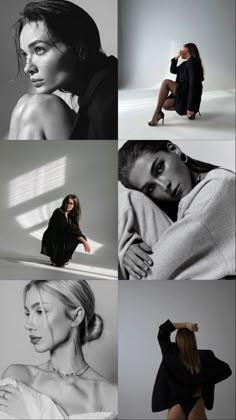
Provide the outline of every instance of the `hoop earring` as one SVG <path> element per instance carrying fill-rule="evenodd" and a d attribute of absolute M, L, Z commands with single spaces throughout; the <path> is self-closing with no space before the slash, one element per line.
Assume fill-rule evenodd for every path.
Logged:
<path fill-rule="evenodd" d="M 187 163 L 188 161 L 188 156 L 182 152 L 181 151 L 180 158 L 183 163 Z"/>

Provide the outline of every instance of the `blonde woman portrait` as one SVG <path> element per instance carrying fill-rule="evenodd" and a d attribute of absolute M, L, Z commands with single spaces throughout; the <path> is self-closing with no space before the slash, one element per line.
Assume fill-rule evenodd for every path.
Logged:
<path fill-rule="evenodd" d="M 37 364 L 11 364 L 4 370 L 0 384 L 0 419 L 31 419 L 35 418 L 52 419 L 104 419 L 117 418 L 117 395 L 116 386 L 97 372 L 85 357 L 87 343 L 98 341 L 102 335 L 104 326 L 103 318 L 95 310 L 95 297 L 91 287 L 85 280 L 33 280 L 26 284 L 23 290 L 23 302 L 25 314 L 25 328 L 30 342 L 35 352 L 41 354 L 49 351 L 49 356 L 43 363 Z M 107 295 L 113 298 L 114 292 L 111 288 L 107 290 Z M 107 363 L 110 363 L 108 354 Z M 16 331 L 11 333 L 16 336 Z M 0 284 L 1 288 L 5 287 Z"/>

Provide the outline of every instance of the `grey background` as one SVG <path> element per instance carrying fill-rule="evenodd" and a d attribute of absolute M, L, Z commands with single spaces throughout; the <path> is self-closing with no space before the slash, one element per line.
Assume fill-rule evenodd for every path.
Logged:
<path fill-rule="evenodd" d="M 229 364 L 233 373 L 230 378 L 216 385 L 215 390 L 215 401 L 213 410 L 207 412 L 207 418 L 217 420 L 228 419 L 235 419 L 235 281 L 200 282 L 190 281 L 172 282 L 160 281 L 152 282 L 124 281 L 119 283 L 119 357 L 118 361 L 119 369 L 119 419 L 165 419 L 167 411 L 156 413 L 151 413 L 151 400 L 154 383 L 161 360 L 161 352 L 157 340 L 158 326 L 169 318 L 173 322 L 198 322 L 200 331 L 196 334 L 199 349 L 211 349 L 216 356 Z M 175 332 L 172 337 L 174 341 Z"/>
<path fill-rule="evenodd" d="M 1 9 L 0 18 L 0 49 L 2 52 L 2 56 L 0 74 L 1 112 L 0 119 L 0 139 L 6 137 L 9 127 L 11 113 L 18 99 L 25 93 L 29 91 L 29 86 L 27 83 L 27 78 L 21 79 L 21 77 L 16 78 L 17 70 L 17 62 L 14 41 L 11 35 L 11 27 L 18 18 L 20 13 L 29 0 L 10 0 L 6 2 L 1 2 L 0 9 Z M 100 33 L 103 50 L 109 55 L 113 54 L 117 57 L 117 0 L 99 0 L 99 8 L 97 0 L 70 0 L 74 3 L 85 9 L 92 17 L 96 23 Z"/>
<path fill-rule="evenodd" d="M 235 88 L 235 0 L 164 0 L 119 0 L 119 72 L 120 88 L 139 89 L 158 87 L 163 79 L 168 78 L 175 80 L 175 75 L 169 73 L 170 62 L 182 45 L 191 42 L 198 46 L 205 70 L 204 91 L 215 90 L 230 89 Z"/>
<path fill-rule="evenodd" d="M 2 260 L 12 262 L 16 254 L 20 260 L 37 262 L 39 257 L 47 264 L 42 264 L 44 278 L 50 278 L 51 272 L 47 271 L 48 257 L 40 255 L 41 241 L 30 235 L 33 231 L 47 226 L 50 217 L 55 208 L 49 207 L 49 203 L 60 198 L 72 193 L 78 195 L 82 209 L 81 230 L 89 238 L 103 245 L 93 254 L 74 252 L 72 262 L 91 266 L 117 270 L 117 141 L 84 141 L 76 141 L 58 142 L 4 141 L 0 143 L 0 212 L 1 216 L 0 231 L 0 278 L 17 279 L 17 272 L 12 278 L 6 268 L 2 273 L 1 266 Z M 54 177 L 60 176 L 60 171 L 54 175 L 51 184 L 52 190 L 47 192 L 44 189 L 48 187 L 49 181 L 46 173 L 38 177 L 41 168 L 61 158 L 65 158 L 65 176 L 62 185 L 54 188 Z M 32 192 L 32 197 L 23 202 L 14 205 L 10 200 L 10 185 L 15 179 L 15 187 L 14 196 L 26 197 L 27 192 L 26 187 Z M 32 227 L 25 228 L 16 218 L 32 210 L 36 212 L 31 221 L 26 214 L 26 222 L 32 222 Z M 29 184 L 22 183 L 19 177 L 23 175 L 29 180 Z M 48 220 L 40 221 L 45 212 Z M 40 210 L 42 205 L 47 206 L 45 211 Z M 31 277 L 20 277 L 24 279 L 32 278 L 33 273 L 29 273 Z M 39 189 L 42 188 L 42 194 L 37 196 Z M 76 249 L 83 249 L 81 244 Z"/>
<path fill-rule="evenodd" d="M 33 347 L 28 338 L 28 333 L 24 328 L 25 317 L 22 292 L 24 287 L 28 282 L 24 280 L 13 280 L 9 281 L 0 280 L 0 333 L 1 337 L 0 354 L 0 379 L 7 366 L 14 363 L 38 365 L 48 360 L 49 356 L 48 352 L 41 354 L 34 351 Z M 96 304 L 95 311 L 103 317 L 104 323 L 104 329 L 101 338 L 95 341 L 86 344 L 83 348 L 85 358 L 90 365 L 102 375 L 111 381 L 117 384 L 117 360 L 118 356 L 117 341 L 117 295 L 118 293 L 116 280 L 109 282 L 100 280 L 99 283 L 90 279 L 88 282 L 94 292 Z"/>

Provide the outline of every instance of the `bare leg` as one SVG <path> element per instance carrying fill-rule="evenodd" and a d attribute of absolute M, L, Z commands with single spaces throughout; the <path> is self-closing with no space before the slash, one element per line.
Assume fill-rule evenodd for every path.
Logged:
<path fill-rule="evenodd" d="M 187 419 L 188 420 L 207 420 L 205 409 L 204 401 L 203 398 L 200 398 L 196 403 L 190 413 Z"/>
<path fill-rule="evenodd" d="M 159 93 L 158 99 L 157 106 L 151 121 L 150 120 L 149 125 L 156 125 L 158 121 L 162 118 L 163 114 L 162 113 L 162 109 L 170 91 L 172 93 L 175 95 L 176 91 L 176 82 L 173 81 L 169 79 L 165 79 L 162 83 Z"/>
<path fill-rule="evenodd" d="M 177 404 L 169 409 L 167 417 L 167 420 L 186 420 L 186 417 L 184 412 L 180 404 Z"/>

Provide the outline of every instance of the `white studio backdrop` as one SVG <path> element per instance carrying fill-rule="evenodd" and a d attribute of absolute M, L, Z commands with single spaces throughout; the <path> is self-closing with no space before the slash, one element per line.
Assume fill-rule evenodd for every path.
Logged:
<path fill-rule="evenodd" d="M 175 76 L 169 72 L 170 61 L 184 44 L 191 42 L 198 46 L 205 71 L 204 91 L 215 91 L 235 88 L 235 0 L 164 0 L 119 0 L 119 84 L 121 89 L 151 89 L 159 87 L 163 79 L 168 78 L 175 80 Z"/>

